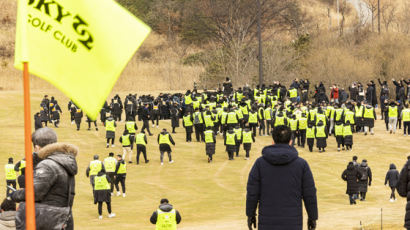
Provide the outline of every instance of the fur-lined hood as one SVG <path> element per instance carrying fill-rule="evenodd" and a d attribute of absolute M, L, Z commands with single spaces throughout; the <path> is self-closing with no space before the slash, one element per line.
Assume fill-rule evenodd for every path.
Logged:
<path fill-rule="evenodd" d="M 76 175 L 78 171 L 77 163 L 75 157 L 77 156 L 79 149 L 75 146 L 70 144 L 60 143 L 55 143 L 46 146 L 39 151 L 38 154 L 39 158 L 43 160 L 44 161 L 51 160 L 57 163 L 63 167 L 70 175 Z"/>

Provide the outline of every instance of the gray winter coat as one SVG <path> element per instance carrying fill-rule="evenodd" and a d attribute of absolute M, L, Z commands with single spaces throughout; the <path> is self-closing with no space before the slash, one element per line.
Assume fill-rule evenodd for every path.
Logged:
<path fill-rule="evenodd" d="M 368 185 L 371 185 L 372 179 L 372 174 L 371 170 L 368 166 L 367 162 L 362 162 L 358 168 L 359 172 L 361 173 L 361 177 L 359 181 L 359 192 L 367 192 L 368 188 Z"/>
<path fill-rule="evenodd" d="M 0 230 L 14 230 L 16 229 L 15 225 L 15 221 L 16 211 L 7 211 L 0 213 Z"/>
<path fill-rule="evenodd" d="M 74 145 L 59 143 L 56 143 L 45 146 L 38 153 L 39 158 L 43 159 L 36 167 L 34 173 L 34 189 L 36 205 L 36 221 L 37 229 L 42 229 L 38 226 L 48 226 L 44 229 L 60 229 L 62 228 L 51 221 L 61 221 L 57 218 L 65 218 L 64 214 L 68 209 L 67 207 L 71 206 L 74 198 L 75 184 L 74 177 L 78 171 L 76 159 L 75 158 L 78 152 L 78 148 Z M 16 218 L 16 225 L 17 229 L 25 229 L 25 203 L 21 203 Z M 25 189 L 20 189 L 12 194 L 11 198 L 16 202 L 25 202 Z M 72 229 L 72 218 L 70 218 L 68 229 Z M 71 185 L 71 192 L 69 196 L 69 182 Z M 51 216 L 55 217 L 54 219 L 49 217 Z"/>

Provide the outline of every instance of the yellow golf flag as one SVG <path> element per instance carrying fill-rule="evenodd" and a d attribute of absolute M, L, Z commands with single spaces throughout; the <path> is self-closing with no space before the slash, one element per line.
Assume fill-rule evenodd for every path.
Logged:
<path fill-rule="evenodd" d="M 22 69 L 22 62 L 28 61 L 30 66 L 30 72 L 54 85 L 69 97 L 93 119 L 95 119 L 119 76 L 127 63 L 150 32 L 150 28 L 113 0 L 19 0 L 18 14 L 16 34 L 15 59 L 15 68 Z"/>

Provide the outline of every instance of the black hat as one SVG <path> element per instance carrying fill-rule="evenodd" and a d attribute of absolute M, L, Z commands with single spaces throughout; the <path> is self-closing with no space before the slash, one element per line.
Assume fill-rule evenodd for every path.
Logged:
<path fill-rule="evenodd" d="M 169 203 L 169 200 L 166 198 L 164 198 L 160 200 L 160 204 Z"/>
<path fill-rule="evenodd" d="M 13 158 L 11 156 L 8 160 L 9 163 L 13 163 Z"/>
<path fill-rule="evenodd" d="M 110 157 L 113 157 L 114 155 L 113 151 L 112 153 L 111 151 L 109 154 Z"/>
<path fill-rule="evenodd" d="M 98 160 L 99 158 L 99 156 L 98 155 L 94 155 L 94 160 Z"/>

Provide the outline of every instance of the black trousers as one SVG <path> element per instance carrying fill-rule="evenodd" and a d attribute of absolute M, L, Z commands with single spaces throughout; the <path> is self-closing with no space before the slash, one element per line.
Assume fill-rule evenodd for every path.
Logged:
<path fill-rule="evenodd" d="M 77 129 L 78 130 L 80 130 L 81 121 L 75 121 Z"/>
<path fill-rule="evenodd" d="M 264 136 L 266 134 L 265 129 L 265 124 L 264 120 L 261 120 L 259 123 L 259 136 L 261 136 L 261 133 L 262 131 Z"/>
<path fill-rule="evenodd" d="M 109 178 L 111 182 L 110 181 L 111 188 L 110 190 L 112 194 L 113 192 L 115 180 L 115 172 L 107 172 L 106 174 L 108 178 Z"/>
<path fill-rule="evenodd" d="M 270 131 L 271 131 L 272 124 L 271 120 L 266 120 L 266 131 L 267 135 L 270 135 Z"/>
<path fill-rule="evenodd" d="M 404 134 L 406 134 L 410 135 L 410 123 L 408 120 L 407 122 L 403 122 L 404 132 Z"/>
<path fill-rule="evenodd" d="M 147 161 L 146 146 L 138 144 L 137 145 L 137 152 L 136 161 L 138 165 L 139 163 L 140 154 L 142 153 L 144 157 L 146 163 Z"/>
<path fill-rule="evenodd" d="M 237 156 L 238 158 L 240 149 L 241 143 L 240 142 L 236 142 L 236 152 L 235 150 L 236 154 L 236 158 Z"/>
<path fill-rule="evenodd" d="M 156 126 L 160 125 L 159 124 L 159 121 L 160 115 L 159 111 L 157 112 L 153 112 L 152 117 L 152 119 L 151 119 L 153 126 L 156 122 Z M 155 123 L 153 122 L 156 121 Z"/>
<path fill-rule="evenodd" d="M 390 187 L 391 189 L 391 194 L 390 199 L 396 199 L 395 192 L 396 188 L 394 187 Z"/>
<path fill-rule="evenodd" d="M 111 144 L 113 145 L 115 140 L 114 138 L 107 138 L 107 144 L 109 144 L 110 142 L 111 139 Z"/>
<path fill-rule="evenodd" d="M 204 125 L 202 124 L 195 124 L 194 126 L 195 130 L 195 134 L 197 142 L 202 141 L 204 141 Z"/>
<path fill-rule="evenodd" d="M 160 159 L 161 163 L 163 163 L 164 153 L 166 153 L 161 151 L 160 154 Z M 172 157 L 171 152 L 167 152 L 169 161 L 170 163 L 172 161 Z"/>
<path fill-rule="evenodd" d="M 297 137 L 297 131 L 291 131 L 292 146 L 295 146 L 295 140 Z"/>
<path fill-rule="evenodd" d="M 314 138 L 307 138 L 307 142 L 309 149 L 310 152 L 314 151 L 313 150 L 314 142 Z"/>
<path fill-rule="evenodd" d="M 97 129 L 97 122 L 95 121 L 88 121 L 88 129 L 91 129 L 91 123 L 94 123 L 95 128 Z"/>
<path fill-rule="evenodd" d="M 101 217 L 102 213 L 102 210 L 103 202 L 98 202 L 98 213 Z M 107 210 L 110 215 L 112 211 L 111 208 L 111 202 L 105 202 L 107 205 Z"/>
<path fill-rule="evenodd" d="M 256 130 L 257 124 L 255 123 L 251 123 L 249 124 L 251 131 L 252 129 L 253 136 L 256 136 Z"/>
<path fill-rule="evenodd" d="M 118 174 L 120 175 L 116 175 L 115 186 L 118 193 L 119 189 L 119 183 L 121 183 L 122 191 L 124 193 L 126 193 L 126 188 L 125 183 L 126 175 L 124 174 Z"/>
<path fill-rule="evenodd" d="M 149 120 L 143 120 L 143 125 L 141 131 L 141 132 L 145 130 L 146 128 L 147 130 L 149 135 L 152 135 L 151 131 L 150 133 L 149 124 Z"/>
<path fill-rule="evenodd" d="M 6 180 L 6 185 L 8 186 L 12 186 L 15 190 L 17 188 L 16 185 L 16 180 Z M 7 186 L 6 192 L 6 195 L 8 195 L 11 189 L 10 190 Z"/>
<path fill-rule="evenodd" d="M 299 130 L 298 145 L 298 146 L 302 146 L 304 148 L 306 140 L 306 130 Z"/>
<path fill-rule="evenodd" d="M 185 128 L 186 130 L 186 142 L 191 142 L 192 140 L 192 127 Z"/>

